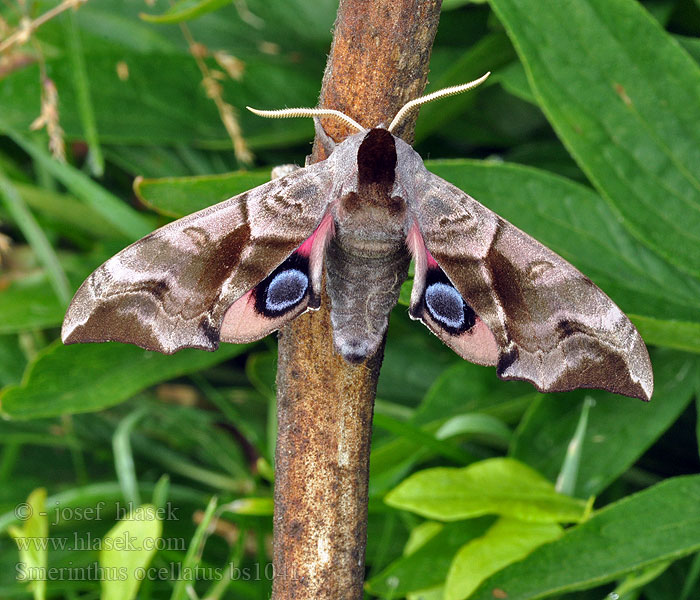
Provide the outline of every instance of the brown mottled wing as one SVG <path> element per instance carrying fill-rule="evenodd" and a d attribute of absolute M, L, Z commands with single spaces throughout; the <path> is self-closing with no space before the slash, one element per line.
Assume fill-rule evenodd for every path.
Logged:
<path fill-rule="evenodd" d="M 499 349 L 497 372 L 502 379 L 530 380 L 541 392 L 564 391 L 579 388 L 599 388 L 646 400 L 650 399 L 653 388 L 653 374 L 647 350 L 637 330 L 617 306 L 593 283 L 565 260 L 446 181 L 427 172 L 417 177 L 416 198 L 410 205 L 427 249 L 465 300 L 493 333 Z"/>
<path fill-rule="evenodd" d="M 325 161 L 290 174 L 167 225 L 131 245 L 99 267 L 82 285 L 74 296 L 63 323 L 62 336 L 64 343 L 111 341 L 121 341 L 165 353 L 172 353 L 187 346 L 211 350 L 218 348 L 221 323 L 227 308 L 268 275 L 294 251 L 319 225 L 330 200 L 332 178 L 331 165 Z"/>

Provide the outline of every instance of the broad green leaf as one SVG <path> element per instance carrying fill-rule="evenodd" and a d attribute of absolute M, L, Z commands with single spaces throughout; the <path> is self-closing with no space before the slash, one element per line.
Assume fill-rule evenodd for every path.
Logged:
<path fill-rule="evenodd" d="M 695 322 L 656 319 L 652 317 L 635 314 L 630 314 L 629 317 L 644 339 L 656 345 L 696 353 L 700 350 L 699 344 L 700 340 L 700 323 Z"/>
<path fill-rule="evenodd" d="M 445 600 L 465 600 L 487 578 L 507 566 L 522 559 L 538 547 L 555 540 L 561 536 L 563 529 L 555 523 L 531 523 L 509 518 L 501 518 L 492 525 L 484 535 L 464 545 L 456 555 L 448 573 L 445 588 Z"/>
<path fill-rule="evenodd" d="M 65 305 L 61 302 L 48 284 L 46 273 L 38 272 L 21 278 L 13 279 L 0 295 L 0 334 L 5 334 L 56 326 L 60 324 L 65 314 Z M 0 275 L 0 283 L 5 278 Z"/>
<path fill-rule="evenodd" d="M 0 414 L 7 418 L 28 419 L 99 410 L 126 400 L 138 392 L 156 383 L 212 366 L 247 350 L 245 345 L 222 344 L 216 352 L 209 352 L 193 349 L 185 349 L 171 356 L 143 350 L 131 345 L 117 343 L 62 345 L 59 340 L 40 353 L 30 365 L 21 384 L 5 388 L 0 395 Z"/>
<path fill-rule="evenodd" d="M 48 557 L 47 547 L 43 545 L 48 537 L 48 519 L 46 511 L 46 489 L 38 488 L 31 493 L 25 502 L 18 504 L 15 508 L 15 514 L 24 520 L 22 527 L 10 526 L 8 532 L 13 539 L 19 552 L 19 562 L 16 569 L 18 582 L 29 583 L 29 588 L 32 590 L 35 600 L 44 600 L 46 593 L 46 579 L 39 574 L 36 578 L 31 574 L 46 572 Z"/>
<path fill-rule="evenodd" d="M 700 115 L 700 67 L 635 0 L 491 0 L 491 5 L 506 28 L 524 65 L 535 97 L 560 137 L 594 185 L 614 207 L 616 212 L 639 241 L 687 273 L 700 276 Z"/>
<path fill-rule="evenodd" d="M 385 501 L 392 507 L 411 511 L 428 518 L 449 521 L 471 518 L 488 514 L 497 514 L 531 522 L 578 522 L 585 518 L 586 502 L 558 494 L 550 482 L 526 465 L 510 458 L 493 458 L 478 462 L 461 469 L 440 467 L 422 471 L 412 475 L 386 496 Z"/>
<path fill-rule="evenodd" d="M 434 587 L 444 582 L 455 554 L 464 544 L 484 534 L 493 522 L 493 518 L 484 518 L 444 524 L 441 529 L 416 549 L 395 561 L 366 583 L 366 590 L 378 596 L 399 598 L 409 593 Z"/>
<path fill-rule="evenodd" d="M 442 440 L 453 436 L 467 434 L 484 434 L 499 437 L 506 441 L 510 440 L 511 434 L 510 429 L 500 420 L 492 416 L 486 414 L 472 413 L 457 415 L 447 420 L 438 430 L 435 435 L 436 438 Z"/>
<path fill-rule="evenodd" d="M 403 555 L 407 556 L 415 552 L 445 528 L 446 524 L 433 521 L 425 521 L 412 529 L 409 535 L 409 538 L 404 546 Z"/>
<path fill-rule="evenodd" d="M 104 572 L 116 575 L 102 577 L 102 589 L 101 600 L 134 600 L 143 579 L 142 575 L 154 556 L 162 533 L 162 524 L 155 506 L 146 504 L 137 507 L 124 519 L 117 523 L 102 539 L 102 549 L 99 555 L 99 563 Z"/>
<path fill-rule="evenodd" d="M 377 412 L 374 416 L 374 426 L 380 428 L 411 440 L 418 448 L 422 447 L 446 458 L 458 464 L 466 465 L 474 459 L 471 456 L 456 445 L 450 442 L 437 438 L 433 432 L 425 431 L 419 427 L 402 420 L 393 418 L 384 414 Z"/>
<path fill-rule="evenodd" d="M 18 336 L 6 335 L 0 335 L 0 388 L 8 385 L 15 384 L 19 382 L 26 366 L 26 359 L 23 354 L 19 344 Z M 3 311 L 0 307 L 0 315 Z M 0 299 L 4 295 L 0 294 Z"/>
<path fill-rule="evenodd" d="M 86 45 L 85 49 L 90 58 L 87 65 L 96 123 L 101 143 L 141 145 L 166 144 L 184 144 L 202 148 L 232 150 L 232 144 L 214 103 L 206 95 L 201 82 L 201 74 L 191 56 L 184 51 L 144 53 Z M 272 61 L 260 58 L 259 54 L 247 62 L 242 82 L 223 81 L 223 99 L 238 109 L 247 105 L 276 109 L 282 105 L 304 106 L 314 104 L 318 93 L 318 66 L 305 64 L 292 67 L 287 60 Z M 0 87 L 0 104 L 3 108 L 0 130 L 25 131 L 39 112 L 40 80 L 38 69 L 30 66 L 6 77 Z M 313 124 L 307 119 L 296 119 L 283 122 L 261 119 L 244 110 L 236 112 L 246 142 L 253 150 L 293 144 L 311 140 L 313 135 Z M 48 62 L 61 99 L 61 124 L 68 140 L 84 138 L 70 62 L 61 57 Z M 123 82 L 115 72 L 118 64 L 128 65 L 128 78 Z"/>
<path fill-rule="evenodd" d="M 658 562 L 650 565 L 638 571 L 628 574 L 622 582 L 618 584 L 610 594 L 614 599 L 615 595 L 623 598 L 628 597 L 632 597 L 635 591 L 639 592 L 645 585 L 659 577 L 670 565 L 672 560 Z"/>
<path fill-rule="evenodd" d="M 162 214 L 174 217 L 181 217 L 232 197 L 269 181 L 271 176 L 268 170 L 263 171 L 249 172 L 242 171 L 221 175 L 161 179 L 137 179 L 134 184 L 134 189 L 141 200 L 152 209 Z"/>
<path fill-rule="evenodd" d="M 695 373 L 700 370 L 700 360 L 697 356 L 671 351 L 652 353 L 656 384 L 654 396 L 649 403 L 602 392 L 592 391 L 545 395 L 533 404 L 516 434 L 511 450 L 512 456 L 528 464 L 551 479 L 556 477 L 564 460 L 567 446 L 575 430 L 584 398 L 589 395 L 596 399 L 590 411 L 588 425 L 581 446 L 581 458 L 574 495 L 584 497 L 598 494 L 636 461 L 647 449 L 679 416 L 687 406 L 695 392 Z"/>
<path fill-rule="evenodd" d="M 387 345 L 378 384 L 377 396 L 385 400 L 406 404 L 414 405 L 420 402 L 431 384 L 447 366 L 455 362 L 455 354 L 434 336 L 425 334 L 418 323 L 410 320 L 405 309 L 400 307 L 391 314 L 387 339 Z M 410 364 L 410 369 L 405 367 Z"/>
<path fill-rule="evenodd" d="M 514 383 L 504 387 L 497 378 L 493 369 L 477 366 L 454 357 L 449 349 L 445 348 L 446 355 L 454 364 L 431 378 L 433 383 L 409 422 L 411 428 L 418 428 L 426 434 L 441 440 L 458 434 L 481 435 L 498 438 L 509 438 L 509 432 L 500 420 L 512 420 L 516 416 L 520 416 L 535 395 L 530 385 Z M 435 451 L 424 444 L 419 437 L 410 435 L 386 440 L 377 439 L 377 430 L 370 460 L 370 488 L 372 494 L 380 494 L 393 487 L 416 465 L 435 456 Z M 421 351 L 415 370 L 424 369 L 431 355 Z M 396 381 L 400 390 L 413 389 L 414 383 Z M 388 345 L 399 344 L 404 341 L 389 333 Z M 397 321 L 396 311 L 392 317 L 392 323 Z M 435 338 L 423 336 L 432 343 Z M 412 377 L 413 373 L 407 373 L 405 377 Z M 423 333 L 418 329 L 417 334 Z"/>
<path fill-rule="evenodd" d="M 514 56 L 513 48 L 503 31 L 488 35 L 466 50 L 462 56 L 452 61 L 449 68 L 437 77 L 431 77 L 431 82 L 425 92 L 429 92 L 464 83 L 470 79 L 476 79 L 488 71 L 492 71 L 512 60 Z M 418 143 L 432 133 L 439 130 L 447 124 L 458 120 L 459 115 L 474 105 L 480 90 L 479 89 L 458 96 L 446 101 L 438 101 L 424 105 L 421 109 L 420 117 L 416 124 L 415 139 Z M 488 86 L 492 83 L 488 82 L 482 85 Z"/>
<path fill-rule="evenodd" d="M 500 589 L 512 600 L 533 600 L 571 591 L 596 587 L 662 561 L 677 559 L 700 549 L 700 474 L 669 479 L 641 492 L 624 498 L 602 509 L 585 522 L 568 530 L 557 541 L 539 548 L 521 562 L 510 566 L 487 580 L 469 600 L 493 600 L 493 590 Z"/>
<path fill-rule="evenodd" d="M 461 188 L 501 216 L 528 233 L 572 263 L 593 280 L 628 314 L 641 316 L 640 323 L 645 329 L 647 343 L 666 343 L 700 352 L 700 339 L 697 325 L 700 321 L 700 282 L 679 271 L 631 237 L 602 198 L 586 187 L 536 169 L 516 165 L 458 160 L 454 161 L 431 161 L 426 164 L 433 172 Z"/>
<path fill-rule="evenodd" d="M 521 99 L 536 105 L 537 101 L 533 94 L 527 79 L 527 76 L 521 62 L 514 60 L 509 64 L 500 69 L 494 76 L 495 80 L 502 84 L 505 89 L 512 94 Z"/>
<path fill-rule="evenodd" d="M 460 359 L 440 374 L 434 381 L 417 410 L 413 421 L 420 424 L 432 423 L 436 421 L 468 414 L 479 413 L 492 418 L 508 421 L 518 418 L 538 393 L 529 384 L 516 382 L 503 387 L 493 368 L 479 366 Z"/>

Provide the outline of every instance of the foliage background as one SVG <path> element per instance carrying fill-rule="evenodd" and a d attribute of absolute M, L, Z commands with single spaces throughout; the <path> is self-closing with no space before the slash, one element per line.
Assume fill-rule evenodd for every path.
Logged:
<path fill-rule="evenodd" d="M 372 598 L 461 598 L 495 572 L 471 597 L 602 599 L 607 594 L 651 600 L 700 599 L 700 474 L 696 399 L 700 383 L 700 3 L 692 0 L 493 0 L 489 3 L 446 0 L 431 63 L 430 91 L 494 71 L 487 85 L 474 92 L 422 108 L 416 132 L 416 148 L 434 170 L 555 250 L 591 277 L 630 315 L 650 347 L 657 387 L 651 404 L 596 391 L 542 395 L 526 384 L 499 382 L 493 370 L 464 363 L 397 307 L 392 317 L 378 394 L 372 456 L 367 591 Z M 0 384 L 0 597 L 128 598 L 137 592 L 126 583 L 100 584 L 85 577 L 59 578 L 32 589 L 16 579 L 18 560 L 75 568 L 121 560 L 119 555 L 69 545 L 76 539 L 104 540 L 126 502 L 175 507 L 177 517 L 163 520 L 162 540 L 172 542 L 154 555 L 130 556 L 152 566 L 238 567 L 231 580 L 191 582 L 201 597 L 267 598 L 270 587 L 271 498 L 275 431 L 274 380 L 276 354 L 274 336 L 250 346 L 225 346 L 214 354 L 187 350 L 169 358 L 118 344 L 63 347 L 56 338 L 72 290 L 101 262 L 154 227 L 266 181 L 271 165 L 303 161 L 314 131 L 308 120 L 266 121 L 239 109 L 315 105 L 337 7 L 333 0 L 268 2 L 93 0 L 46 23 L 26 43 L 3 52 L 0 70 Z M 41 530 L 41 520 L 18 521 L 14 509 L 40 487 L 48 491 L 45 507 L 67 509 L 47 535 L 70 544 L 27 557 L 19 555 L 13 538 Z M 595 513 L 561 516 L 550 484 L 517 478 L 519 462 L 488 461 L 504 455 L 533 467 L 569 496 L 583 500 L 595 495 Z M 3 3 L 0 36 L 11 35 L 23 17 L 35 18 L 57 2 Z M 255 154 L 255 168 L 243 171 L 221 118 L 235 106 L 245 144 Z M 170 576 L 142 583 L 141 598 L 185 597 L 185 581 Z M 66 163 L 51 158 L 47 133 L 28 130 L 43 108 L 54 146 L 65 140 Z M 484 466 L 480 497 L 460 478 L 466 465 Z M 519 490 L 547 489 L 535 518 L 536 494 L 512 509 Z M 220 507 L 214 533 L 205 536 L 203 527 L 214 518 L 213 493 Z M 106 505 L 98 520 L 78 510 Z M 42 71 L 58 92 L 57 105 L 52 102 Z M 196 57 L 210 70 L 206 88 Z M 161 535 L 134 525 L 134 535 Z M 39 510 L 41 491 L 30 502 Z M 513 490 L 502 484 L 516 476 Z"/>

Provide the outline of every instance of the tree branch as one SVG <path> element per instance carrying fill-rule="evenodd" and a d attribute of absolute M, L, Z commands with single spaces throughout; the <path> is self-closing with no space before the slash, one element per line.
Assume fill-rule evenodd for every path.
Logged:
<path fill-rule="evenodd" d="M 384 346 L 364 364 L 351 366 L 334 353 L 329 313 L 329 300 L 324 290 L 321 310 L 301 316 L 280 332 L 278 377 L 278 435 L 276 457 L 273 600 L 333 599 L 337 600 L 362 598 L 367 518 L 369 460 L 373 405 Z M 438 24 L 441 0 L 341 0 L 331 49 L 320 96 L 320 107 L 338 109 L 367 127 L 388 124 L 404 103 L 421 95 L 426 83 L 430 53 Z M 325 131 L 338 142 L 351 132 L 337 120 L 323 120 Z M 415 118 L 413 114 L 394 132 L 407 141 L 412 141 Z M 326 158 L 317 139 L 311 162 Z"/>

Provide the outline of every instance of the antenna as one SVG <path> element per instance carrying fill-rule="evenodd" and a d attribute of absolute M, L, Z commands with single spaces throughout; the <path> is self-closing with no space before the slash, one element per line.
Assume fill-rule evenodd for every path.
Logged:
<path fill-rule="evenodd" d="M 292 108 L 276 110 L 259 110 L 247 106 L 246 108 L 253 113 L 259 116 L 270 118 L 312 117 L 320 117 L 324 116 L 336 118 L 342 121 L 361 132 L 367 130 L 351 118 L 339 111 L 330 109 L 298 108 Z"/>
<path fill-rule="evenodd" d="M 364 132 L 368 130 L 340 111 L 330 109 L 308 108 L 291 108 L 276 110 L 260 110 L 246 106 L 248 110 L 259 116 L 270 118 L 313 117 L 332 117 L 342 121 L 360 132 Z M 492 74 L 488 71 L 485 75 L 471 82 L 443 89 L 410 101 L 403 106 L 396 115 L 389 126 L 387 131 L 392 132 L 401 122 L 409 112 L 418 106 L 433 100 L 461 93 L 473 89 L 485 81 Z"/>
<path fill-rule="evenodd" d="M 488 72 L 485 75 L 471 82 L 442 89 L 408 102 L 401 108 L 392 121 L 387 130 L 391 133 L 397 127 L 409 112 L 419 105 L 444 97 L 461 93 L 473 89 L 485 81 L 492 73 Z"/>

